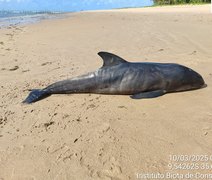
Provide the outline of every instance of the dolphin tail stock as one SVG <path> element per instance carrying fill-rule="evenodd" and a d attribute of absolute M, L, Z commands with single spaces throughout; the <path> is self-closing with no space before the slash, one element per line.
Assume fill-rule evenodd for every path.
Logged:
<path fill-rule="evenodd" d="M 32 89 L 28 96 L 22 103 L 27 104 L 28 104 L 38 101 L 47 97 L 51 95 L 48 91 L 40 89 Z"/>

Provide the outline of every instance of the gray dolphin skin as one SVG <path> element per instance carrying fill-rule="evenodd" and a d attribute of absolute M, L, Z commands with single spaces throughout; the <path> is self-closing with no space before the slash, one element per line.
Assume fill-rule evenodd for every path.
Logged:
<path fill-rule="evenodd" d="M 99 52 L 98 54 L 103 60 L 103 66 L 99 69 L 93 72 L 74 78 L 62 81 L 57 82 L 41 90 L 37 89 L 31 91 L 29 95 L 22 103 L 32 103 L 47 97 L 53 94 L 61 94 L 84 93 L 110 94 L 117 95 L 131 95 L 131 98 L 135 99 L 150 98 L 161 96 L 167 93 L 177 92 L 198 89 L 206 86 L 204 81 L 200 74 L 187 67 L 178 64 L 166 63 L 138 63 L 132 63 L 125 60 L 113 54 L 106 52 Z"/>

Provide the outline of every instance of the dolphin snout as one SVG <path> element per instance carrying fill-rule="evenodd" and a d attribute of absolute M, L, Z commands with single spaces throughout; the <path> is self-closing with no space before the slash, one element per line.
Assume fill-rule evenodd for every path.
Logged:
<path fill-rule="evenodd" d="M 192 74 L 192 83 L 194 87 L 201 88 L 208 86 L 206 85 L 204 80 L 202 76 L 198 73 L 194 71 L 190 71 Z"/>

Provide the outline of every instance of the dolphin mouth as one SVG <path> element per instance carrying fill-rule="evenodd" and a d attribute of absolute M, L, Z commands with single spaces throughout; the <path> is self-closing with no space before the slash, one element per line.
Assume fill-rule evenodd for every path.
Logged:
<path fill-rule="evenodd" d="M 205 88 L 209 85 L 205 84 L 200 88 L 203 89 L 201 88 Z"/>

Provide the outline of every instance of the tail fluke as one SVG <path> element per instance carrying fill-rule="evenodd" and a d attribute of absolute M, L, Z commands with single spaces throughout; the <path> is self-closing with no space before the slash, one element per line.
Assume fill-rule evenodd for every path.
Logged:
<path fill-rule="evenodd" d="M 50 94 L 45 90 L 33 89 L 35 90 L 32 90 L 28 96 L 23 102 L 23 103 L 28 104 L 38 101 L 47 97 L 51 95 L 52 94 Z"/>

